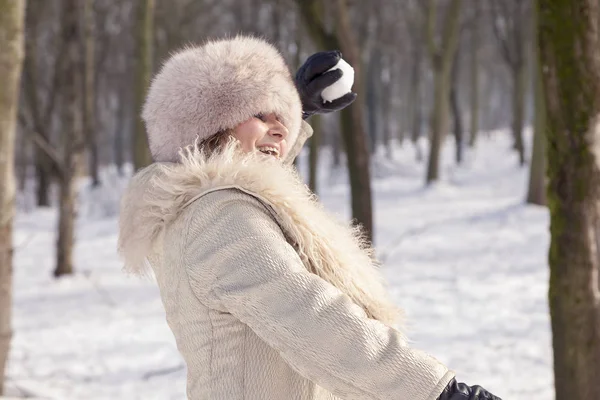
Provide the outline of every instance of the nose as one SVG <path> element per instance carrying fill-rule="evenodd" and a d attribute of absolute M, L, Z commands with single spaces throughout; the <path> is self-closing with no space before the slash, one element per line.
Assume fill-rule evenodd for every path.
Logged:
<path fill-rule="evenodd" d="M 281 141 L 282 140 L 286 139 L 289 133 L 287 127 L 276 118 L 274 116 L 269 122 L 269 129 L 268 134 L 273 137 L 276 138 Z"/>

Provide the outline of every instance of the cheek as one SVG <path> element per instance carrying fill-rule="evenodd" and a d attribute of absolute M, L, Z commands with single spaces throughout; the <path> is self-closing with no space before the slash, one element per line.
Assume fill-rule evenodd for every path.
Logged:
<path fill-rule="evenodd" d="M 240 141 L 243 150 L 247 152 L 255 150 L 255 143 L 265 135 L 259 124 L 257 124 L 255 119 L 252 119 L 239 125 L 233 130 L 233 135 L 236 139 Z"/>
<path fill-rule="evenodd" d="M 286 140 L 285 140 L 280 143 L 281 151 L 280 158 L 284 159 L 287 155 L 289 150 L 289 146 Z"/>

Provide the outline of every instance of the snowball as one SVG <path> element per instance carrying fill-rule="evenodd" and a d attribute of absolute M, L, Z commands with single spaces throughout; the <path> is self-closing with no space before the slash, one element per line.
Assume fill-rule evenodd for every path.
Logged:
<path fill-rule="evenodd" d="M 343 73 L 342 77 L 337 81 L 333 84 L 324 89 L 322 92 L 323 103 L 332 101 L 343 96 L 351 91 L 352 86 L 354 82 L 354 69 L 344 59 L 340 59 L 338 63 L 333 67 L 329 71 L 336 69 L 341 69 Z"/>

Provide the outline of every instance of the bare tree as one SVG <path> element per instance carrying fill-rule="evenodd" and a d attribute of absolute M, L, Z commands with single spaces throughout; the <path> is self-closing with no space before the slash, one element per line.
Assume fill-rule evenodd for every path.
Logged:
<path fill-rule="evenodd" d="M 0 305 L 0 395 L 4 394 L 4 385 L 5 367 L 8 356 L 12 334 L 11 322 L 12 314 L 12 231 L 15 195 L 14 158 L 14 149 L 18 102 L 18 98 L 24 46 L 24 32 L 25 0 L 0 0 L 0 88 L 0 154 Z"/>
<path fill-rule="evenodd" d="M 469 146 L 474 147 L 475 145 L 479 128 L 479 111 L 480 107 L 479 102 L 479 56 L 480 52 L 481 20 L 481 5 L 479 1 L 477 1 L 472 5 L 474 14 L 470 32 L 470 107 L 470 123 L 469 130 L 470 134 L 469 139 Z"/>
<path fill-rule="evenodd" d="M 48 148 L 52 142 L 52 120 L 57 104 L 56 98 L 58 93 L 60 64 L 64 57 L 64 47 L 59 35 L 54 32 L 55 28 L 53 18 L 54 5 L 49 2 L 31 2 L 27 5 L 26 16 L 26 30 L 25 41 L 26 53 L 23 69 L 23 99 L 24 107 L 19 107 L 19 117 L 23 130 L 31 137 L 34 144 L 35 166 L 37 182 L 36 195 L 38 206 L 50 206 L 50 186 L 57 170 L 57 162 L 56 155 L 48 152 Z M 50 34 L 57 39 L 52 42 L 53 48 L 44 42 L 46 49 L 41 44 L 44 34 Z"/>
<path fill-rule="evenodd" d="M 539 44 L 542 67 L 547 120 L 546 128 L 549 183 L 548 197 L 551 219 L 550 225 L 551 239 L 549 254 L 550 271 L 549 298 L 554 356 L 554 381 L 557 400 L 586 400 L 597 398 L 600 391 L 600 251 L 600 128 L 598 122 L 600 106 L 600 38 L 599 25 L 600 5 L 598 0 L 574 0 L 567 2 L 548 0 L 538 0 L 539 12 Z"/>
<path fill-rule="evenodd" d="M 455 138 L 455 160 L 457 164 L 461 164 L 463 159 L 463 149 L 464 131 L 462 119 L 462 114 L 460 108 L 460 104 L 458 92 L 459 81 L 458 77 L 459 67 L 459 53 L 458 49 L 454 56 L 454 57 L 451 69 L 450 88 L 449 100 L 453 122 L 453 131 Z"/>
<path fill-rule="evenodd" d="M 355 79 L 354 90 L 359 93 L 357 100 L 350 106 L 340 112 L 343 139 L 345 143 L 352 198 L 352 211 L 353 219 L 363 227 L 368 240 L 372 240 L 372 229 L 373 231 L 371 189 L 369 169 L 369 158 L 363 113 L 363 101 L 360 93 L 364 93 L 363 88 L 360 52 L 352 32 L 348 7 L 346 0 L 336 0 L 334 5 L 336 25 L 336 34 L 327 31 L 323 22 L 323 15 L 318 7 L 319 3 L 314 0 L 296 0 L 305 24 L 311 36 L 320 49 L 341 49 L 345 59 L 355 68 Z"/>
<path fill-rule="evenodd" d="M 422 99 L 423 83 L 425 79 L 423 72 L 423 66 L 424 56 L 426 49 L 423 44 L 425 35 L 424 34 L 425 18 L 426 10 L 422 8 L 416 8 L 413 1 L 400 2 L 404 7 L 399 14 L 404 17 L 407 35 L 410 39 L 410 77 L 408 82 L 407 111 L 406 115 L 411 133 L 411 139 L 416 151 L 416 160 L 419 162 L 423 160 L 423 151 L 419 144 L 419 139 L 421 135 L 422 125 Z"/>
<path fill-rule="evenodd" d="M 502 56 L 511 73 L 512 81 L 512 130 L 514 138 L 514 147 L 518 152 L 520 165 L 525 165 L 525 153 L 523 137 L 523 128 L 525 117 L 525 99 L 527 83 L 527 43 L 529 39 L 530 14 L 531 2 L 519 0 L 493 0 L 491 9 L 493 13 L 492 26 L 500 48 Z"/>
<path fill-rule="evenodd" d="M 133 153 L 134 166 L 136 170 L 149 165 L 152 161 L 144 125 L 140 115 L 139 115 L 151 80 L 152 70 L 154 31 L 154 0 L 137 0 L 138 6 L 136 29 L 137 37 L 137 46 L 136 69 L 135 80 L 136 84 L 135 91 L 135 109 L 138 113 L 135 117 L 135 123 Z"/>
<path fill-rule="evenodd" d="M 385 149 L 385 154 L 388 159 L 392 159 L 393 156 L 391 143 L 392 137 L 390 126 L 391 110 L 394 99 L 393 98 L 392 83 L 390 79 L 391 71 L 391 56 L 385 54 L 385 51 L 382 57 L 381 86 L 380 98 L 381 96 L 381 126 L 382 142 Z M 398 137 L 400 144 L 404 138 L 402 130 Z"/>
<path fill-rule="evenodd" d="M 309 187 L 313 193 L 317 194 L 318 164 L 318 156 L 319 152 L 320 140 L 322 136 L 322 117 L 319 115 L 312 116 L 311 125 L 313 129 L 313 134 L 309 141 Z"/>
<path fill-rule="evenodd" d="M 531 204 L 542 205 L 546 205 L 547 201 L 546 194 L 547 189 L 546 158 L 546 134 L 545 129 L 546 113 L 546 109 L 544 101 L 543 73 L 539 57 L 538 45 L 533 45 L 534 61 L 534 78 L 533 82 L 534 88 L 534 140 L 532 148 L 532 152 L 528 190 L 526 201 Z M 534 16 L 537 22 L 537 11 L 534 9 Z M 533 26 L 537 26 L 536 22 Z"/>
<path fill-rule="evenodd" d="M 367 122 L 369 135 L 369 147 L 371 154 L 375 153 L 381 140 L 382 120 L 381 116 L 382 100 L 381 94 L 382 90 L 381 74 L 382 66 L 382 53 L 379 46 L 374 46 L 370 53 L 366 69 L 366 77 L 367 85 L 365 86 L 366 92 L 366 104 Z"/>
<path fill-rule="evenodd" d="M 84 0 L 84 29 L 85 33 L 84 38 L 85 59 L 84 78 L 84 94 L 83 123 L 85 131 L 85 137 L 87 145 L 89 158 L 89 170 L 92 181 L 92 186 L 96 187 L 100 185 L 99 172 L 98 140 L 96 130 L 96 104 L 95 79 L 96 75 L 95 66 L 95 25 L 94 0 Z"/>
<path fill-rule="evenodd" d="M 76 216 L 76 209 L 77 189 L 75 179 L 81 175 L 82 164 L 85 147 L 81 117 L 81 99 L 83 91 L 82 80 L 83 62 L 81 58 L 80 45 L 82 37 L 79 19 L 79 7 L 81 3 L 77 0 L 65 0 L 63 9 L 64 17 L 62 28 L 62 39 L 65 45 L 65 59 L 61 67 L 62 129 L 64 135 L 63 142 L 62 161 L 60 172 L 59 214 L 58 223 L 57 261 L 54 273 L 56 277 L 73 273 L 73 260 L 74 232 Z"/>
<path fill-rule="evenodd" d="M 459 27 L 461 6 L 462 0 L 451 0 L 444 24 L 441 39 L 436 36 L 435 29 L 438 6 L 435 0 L 429 0 L 427 4 L 427 38 L 428 48 L 434 75 L 434 101 L 431 119 L 430 149 L 426 180 L 427 184 L 437 181 L 439 177 L 439 161 L 441 148 L 447 127 L 451 71 L 454 54 L 457 50 L 459 38 Z"/>

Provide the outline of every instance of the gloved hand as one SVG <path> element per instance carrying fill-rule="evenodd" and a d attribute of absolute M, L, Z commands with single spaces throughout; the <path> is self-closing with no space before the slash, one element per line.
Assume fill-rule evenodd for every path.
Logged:
<path fill-rule="evenodd" d="M 337 51 L 330 51 L 318 52 L 310 56 L 302 66 L 298 69 L 295 79 L 296 86 L 301 99 L 303 111 L 302 119 L 306 119 L 314 114 L 325 114 L 340 110 L 351 104 L 356 98 L 357 94 L 352 92 L 348 93 L 341 97 L 331 102 L 324 103 L 321 94 L 324 89 L 338 80 L 343 74 L 340 69 L 326 72 L 337 64 L 342 57 L 341 52 Z"/>
<path fill-rule="evenodd" d="M 470 387 L 463 383 L 459 383 L 453 378 L 446 387 L 440 396 L 437 400 L 501 400 L 499 397 L 495 396 L 478 385 Z"/>

